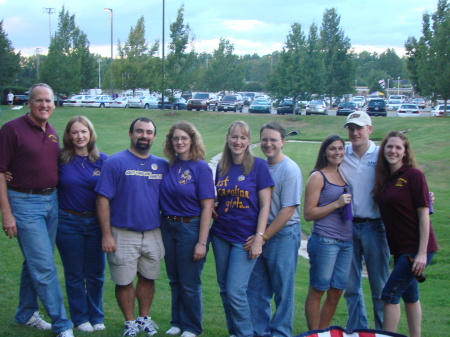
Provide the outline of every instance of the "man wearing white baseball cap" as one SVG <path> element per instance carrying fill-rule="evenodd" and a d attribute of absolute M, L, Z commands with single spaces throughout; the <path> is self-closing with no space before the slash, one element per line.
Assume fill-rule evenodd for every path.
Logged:
<path fill-rule="evenodd" d="M 375 324 L 376 329 L 382 329 L 383 319 L 383 303 L 381 299 L 381 293 L 389 275 L 389 249 L 387 243 L 384 225 L 381 219 L 378 206 L 374 201 L 371 193 L 374 187 L 375 171 L 379 147 L 374 144 L 369 138 L 373 131 L 371 118 L 366 112 L 358 111 L 349 115 L 345 124 L 351 144 L 346 146 L 344 159 L 339 169 L 341 174 L 351 189 L 353 213 L 353 258 L 347 288 L 344 295 L 347 301 L 348 319 L 346 327 L 349 332 L 358 329 L 369 328 L 362 289 L 362 277 L 363 261 L 366 265 L 372 296 Z"/>

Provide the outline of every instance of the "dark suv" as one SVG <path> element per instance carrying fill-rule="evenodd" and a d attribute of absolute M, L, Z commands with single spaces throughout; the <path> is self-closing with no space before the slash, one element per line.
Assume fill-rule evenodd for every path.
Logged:
<path fill-rule="evenodd" d="M 384 100 L 382 99 L 371 99 L 368 104 L 366 110 L 367 114 L 370 116 L 382 116 L 386 117 L 387 115 L 386 104 Z"/>
<path fill-rule="evenodd" d="M 218 111 L 233 111 L 238 112 L 238 111 L 242 112 L 244 104 L 243 103 L 242 96 L 238 95 L 225 95 L 220 101 L 218 104 Z"/>

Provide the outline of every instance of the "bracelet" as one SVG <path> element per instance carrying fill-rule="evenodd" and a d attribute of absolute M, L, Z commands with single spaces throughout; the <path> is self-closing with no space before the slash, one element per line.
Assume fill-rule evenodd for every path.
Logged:
<path fill-rule="evenodd" d="M 262 236 L 264 242 L 265 241 L 266 242 L 268 240 L 265 234 L 260 232 L 256 233 L 261 236 Z"/>
<path fill-rule="evenodd" d="M 204 246 L 205 246 L 206 248 L 207 244 L 206 242 L 203 242 L 199 240 L 198 243 L 199 243 Z"/>

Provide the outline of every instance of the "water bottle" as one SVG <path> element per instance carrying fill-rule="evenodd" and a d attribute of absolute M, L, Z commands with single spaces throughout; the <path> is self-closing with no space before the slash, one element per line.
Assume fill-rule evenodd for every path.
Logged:
<path fill-rule="evenodd" d="M 430 194 L 429 207 L 429 213 L 430 215 L 434 213 L 433 205 L 431 196 Z"/>
<path fill-rule="evenodd" d="M 353 219 L 353 217 L 351 203 L 349 203 L 344 206 L 343 207 L 343 220 L 346 221 L 352 221 Z M 343 194 L 347 194 L 348 193 L 348 189 L 345 187 L 344 186 L 343 193 Z"/>
<path fill-rule="evenodd" d="M 422 274 L 418 275 L 414 275 L 417 281 L 420 283 L 424 282 L 426 279 L 426 277 Z M 409 262 L 412 268 L 414 261 L 414 260 L 410 255 L 406 255 L 407 259 Z"/>

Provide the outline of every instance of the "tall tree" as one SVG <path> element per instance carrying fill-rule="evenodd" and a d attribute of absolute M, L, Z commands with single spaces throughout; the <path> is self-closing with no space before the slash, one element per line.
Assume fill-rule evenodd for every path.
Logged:
<path fill-rule="evenodd" d="M 413 85 L 416 91 L 422 95 L 432 95 L 434 100 L 439 96 L 446 101 L 450 98 L 450 65 L 448 61 L 448 56 L 450 52 L 450 7 L 447 0 L 439 0 L 436 12 L 432 14 L 427 13 L 423 14 L 422 35 L 418 40 L 414 37 L 409 37 L 405 44 L 407 52 L 407 67 L 410 72 Z"/>
<path fill-rule="evenodd" d="M 0 88 L 3 88 L 7 85 L 14 85 L 14 80 L 18 74 L 20 69 L 20 52 L 15 53 L 12 44 L 3 28 L 3 20 L 0 21 Z M 4 92 L 2 89 L 0 92 Z M 2 97 L 0 97 L 1 102 Z"/>
<path fill-rule="evenodd" d="M 69 94 L 78 92 L 82 89 L 86 89 L 95 86 L 96 80 L 96 61 L 89 51 L 89 42 L 86 35 L 75 25 L 75 15 L 70 15 L 63 5 L 58 17 L 58 28 L 51 40 L 47 57 L 42 63 L 40 74 L 42 81 L 48 83 L 56 93 L 64 93 Z"/>
<path fill-rule="evenodd" d="M 308 90 L 308 84 L 307 79 L 305 76 L 305 65 L 307 50 L 307 45 L 305 36 L 299 23 L 295 23 L 291 25 L 291 29 L 286 39 L 285 45 L 279 55 L 279 60 L 276 68 L 273 74 L 269 77 L 268 84 L 269 91 L 278 99 L 291 98 L 295 104 Z"/>
<path fill-rule="evenodd" d="M 124 90 L 130 89 L 134 91 L 139 88 L 148 88 L 152 91 L 156 89 L 158 84 L 159 73 L 156 69 L 156 64 L 160 64 L 154 56 L 160 46 L 157 40 L 150 48 L 145 38 L 145 24 L 144 17 L 140 16 L 135 27 L 131 27 L 128 38 L 123 47 L 121 45 L 119 40 L 118 45 L 119 60 L 114 65 L 114 69 L 116 82 L 115 85 Z"/>
<path fill-rule="evenodd" d="M 170 96 L 174 97 L 174 90 L 187 90 L 191 84 L 191 77 L 194 72 L 194 63 L 195 59 L 194 44 L 193 45 L 194 38 L 191 34 L 191 30 L 189 24 L 185 24 L 184 19 L 184 4 L 178 10 L 176 21 L 170 24 L 170 32 L 171 41 L 169 47 L 169 53 L 165 61 L 165 79 L 164 77 L 165 87 L 162 89 L 168 89 L 170 92 Z M 189 52 L 188 49 L 189 45 L 191 47 Z"/>
<path fill-rule="evenodd" d="M 236 91 L 240 90 L 244 82 L 244 76 L 239 63 L 239 57 L 234 54 L 234 46 L 228 39 L 220 38 L 218 48 L 213 51 L 212 59 L 204 73 L 204 77 L 203 81 L 206 86 L 206 90 L 211 91 L 219 91 L 223 92 L 228 91 Z"/>
<path fill-rule="evenodd" d="M 324 76 L 324 85 L 325 93 L 329 95 L 331 104 L 331 98 L 334 96 L 339 96 L 353 91 L 354 71 L 353 64 L 351 61 L 351 54 L 349 53 L 351 46 L 349 38 L 345 36 L 344 31 L 339 27 L 340 23 L 340 17 L 337 13 L 336 8 L 326 9 L 324 13 L 320 33 L 323 56 Z"/>

